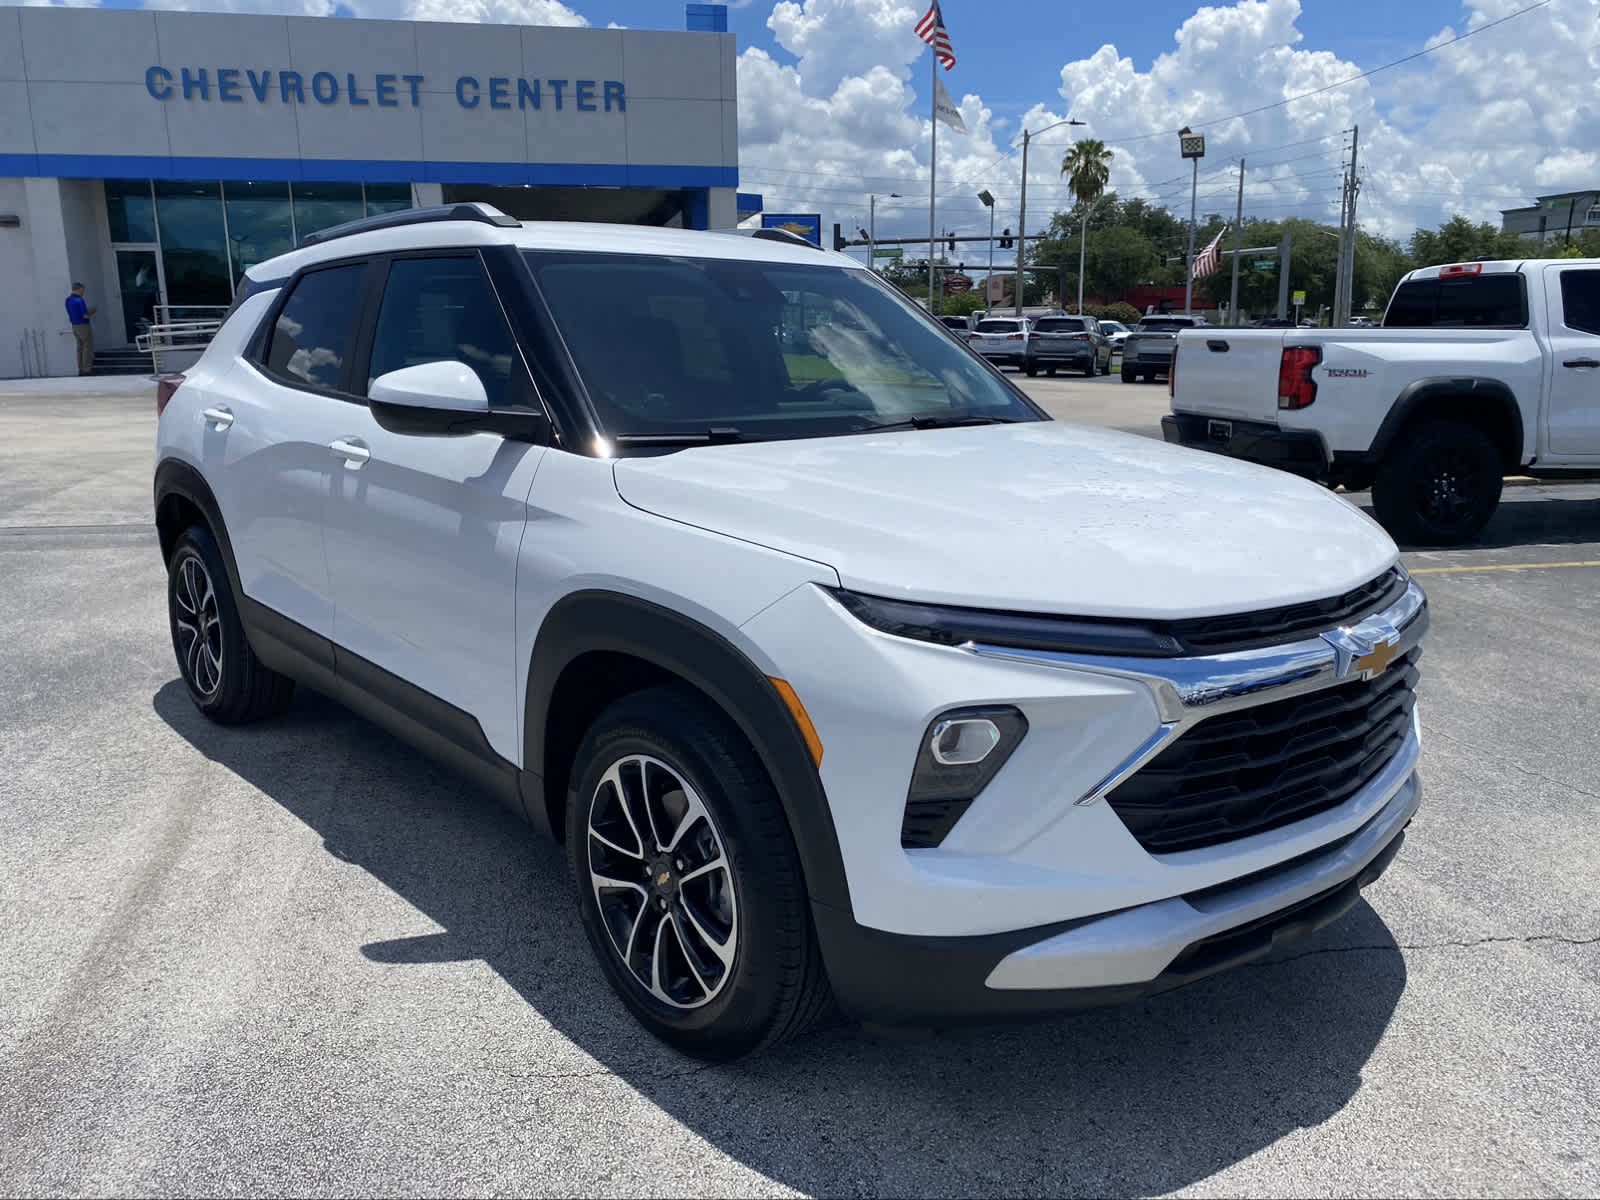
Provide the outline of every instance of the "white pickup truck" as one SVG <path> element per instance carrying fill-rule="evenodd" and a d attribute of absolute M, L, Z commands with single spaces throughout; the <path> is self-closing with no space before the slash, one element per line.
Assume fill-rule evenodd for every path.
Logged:
<path fill-rule="evenodd" d="M 1165 440 L 1278 467 L 1327 484 L 1371 491 L 1378 519 L 1398 540 L 1415 544 L 1454 545 L 1474 537 L 1494 513 L 1508 473 L 1548 478 L 1600 472 L 1600 259 L 1473 262 L 1415 270 L 1400 280 L 1379 328 L 1291 329 L 1202 328 L 1181 332 L 1169 382 L 1172 414 L 1162 419 Z"/>

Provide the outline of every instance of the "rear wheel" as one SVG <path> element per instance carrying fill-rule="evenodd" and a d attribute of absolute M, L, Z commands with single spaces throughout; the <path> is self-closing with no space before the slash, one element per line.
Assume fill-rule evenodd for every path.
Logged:
<path fill-rule="evenodd" d="M 1496 509 L 1503 489 L 1503 467 L 1497 447 L 1481 429 L 1458 422 L 1442 420 L 1423 425 L 1397 446 L 1378 469 L 1372 488 L 1374 507 L 1380 522 L 1398 541 L 1416 544 L 1454 545 L 1469 540 L 1481 531 Z"/>
<path fill-rule="evenodd" d="M 1098 372 L 1098 358 L 1092 354 L 1090 358 L 1083 369 L 1083 373 L 1085 377 L 1094 377 Z"/>
<path fill-rule="evenodd" d="M 1138 378 L 1137 373 L 1125 365 L 1121 369 L 1121 381 L 1124 383 L 1132 383 L 1137 382 Z"/>
<path fill-rule="evenodd" d="M 1111 363 L 1111 355 L 1107 354 L 1105 361 L 1100 370 L 1100 374 L 1104 376 L 1109 376 L 1112 370 Z"/>
<path fill-rule="evenodd" d="M 685 1052 L 707 1060 L 729 1060 L 764 1049 L 805 1031 L 822 1011 L 829 997 L 796 849 L 775 789 L 747 743 L 719 709 L 686 685 L 665 685 L 627 696 L 604 711 L 586 735 L 575 760 L 567 821 L 569 862 L 586 931 L 604 972 L 625 1005 L 650 1032 Z"/>
<path fill-rule="evenodd" d="M 1046 369 L 1046 375 L 1049 377 L 1054 377 L 1056 374 L 1056 368 L 1050 367 Z"/>
<path fill-rule="evenodd" d="M 291 700 L 295 681 L 263 666 L 252 651 L 240 619 L 237 601 L 231 592 L 221 552 L 210 530 L 198 525 L 185 530 L 175 544 L 169 564 L 168 600 L 171 635 L 182 678 L 194 704 L 206 717 L 223 724 L 241 723 L 280 713 Z"/>
<path fill-rule="evenodd" d="M 1038 368 L 1032 364 L 1028 364 L 1024 368 L 1026 375 L 1031 378 L 1037 376 Z"/>

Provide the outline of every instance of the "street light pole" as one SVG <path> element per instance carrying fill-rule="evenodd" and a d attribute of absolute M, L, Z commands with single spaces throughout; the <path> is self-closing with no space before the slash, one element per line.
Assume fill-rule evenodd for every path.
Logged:
<path fill-rule="evenodd" d="M 993 268 L 995 201 L 993 195 L 986 188 L 977 195 L 981 202 L 990 212 L 990 228 L 988 254 L 988 271 L 985 281 L 985 311 L 989 310 L 993 302 L 992 288 Z"/>
<path fill-rule="evenodd" d="M 1078 276 L 1078 286 L 1077 309 L 1079 315 L 1083 315 L 1084 274 L 1085 263 L 1087 219 L 1089 208 L 1086 204 L 1083 215 L 1080 236 L 1080 262 Z"/>
<path fill-rule="evenodd" d="M 1030 131 L 1024 130 L 1023 141 L 1021 191 L 1019 205 L 1018 235 L 1016 241 L 1017 259 L 1015 275 L 1015 314 L 1021 317 L 1023 304 L 1023 258 L 1025 246 L 1025 230 L 1028 153 L 1031 136 Z M 1037 131 L 1041 134 L 1062 125 L 1083 126 L 1087 123 L 1074 119 L 1064 119 Z"/>
<path fill-rule="evenodd" d="M 1194 254 L 1197 214 L 1198 163 L 1205 153 L 1205 135 L 1193 134 L 1186 125 L 1179 131 L 1181 156 L 1193 161 L 1193 171 L 1191 195 L 1191 210 L 1186 267 L 1186 284 L 1185 315 L 1192 315 L 1192 296 L 1194 277 Z"/>

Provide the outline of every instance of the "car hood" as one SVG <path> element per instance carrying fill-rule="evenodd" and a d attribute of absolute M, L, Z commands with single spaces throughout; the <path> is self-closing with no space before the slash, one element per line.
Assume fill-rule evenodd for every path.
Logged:
<path fill-rule="evenodd" d="M 1395 563 L 1396 546 L 1376 523 L 1329 491 L 1287 474 L 1146 438 L 1049 422 L 698 447 L 660 456 L 620 459 L 614 465 L 616 485 L 624 501 L 647 512 L 830 565 L 848 589 L 933 603 L 1065 614 L 1167 618 L 1246 611 L 1335 595 L 1367 581 Z"/>

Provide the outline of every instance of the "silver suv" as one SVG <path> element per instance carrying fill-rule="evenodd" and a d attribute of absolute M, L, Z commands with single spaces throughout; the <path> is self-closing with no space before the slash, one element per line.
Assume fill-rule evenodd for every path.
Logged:
<path fill-rule="evenodd" d="M 978 321 L 969 339 L 970 347 L 997 366 L 1009 365 L 1021 368 L 1026 366 L 1028 341 L 1033 323 L 1027 318 L 1005 317 L 988 317 Z"/>

